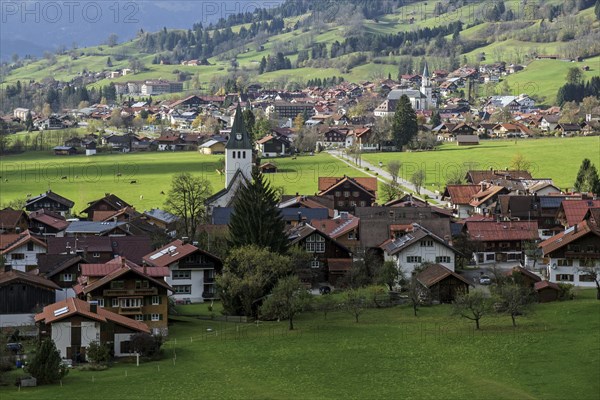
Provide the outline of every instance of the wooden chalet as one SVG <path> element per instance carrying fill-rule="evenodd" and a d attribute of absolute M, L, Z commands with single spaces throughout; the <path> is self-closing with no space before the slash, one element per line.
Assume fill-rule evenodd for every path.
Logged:
<path fill-rule="evenodd" d="M 163 280 L 169 273 L 168 268 L 160 267 L 142 267 L 120 256 L 104 264 L 82 264 L 80 281 L 74 288 L 78 298 L 86 300 L 94 300 L 98 302 L 98 306 L 107 310 L 147 324 L 154 334 L 166 335 L 168 331 L 167 323 L 168 315 L 168 298 L 169 292 L 173 292 L 173 288 Z"/>
<path fill-rule="evenodd" d="M 352 178 L 345 176 L 340 178 L 331 177 L 319 177 L 318 185 L 319 191 L 318 196 L 333 195 L 334 199 L 334 208 L 340 211 L 344 211 L 353 212 L 356 207 L 369 207 L 375 203 L 377 190 L 377 178 L 365 177 Z"/>
<path fill-rule="evenodd" d="M 299 276 L 302 281 L 315 287 L 320 283 L 327 282 L 333 285 L 343 285 L 343 279 L 350 270 L 352 265 L 352 254 L 350 250 L 320 230 L 309 224 L 301 224 L 288 231 L 291 246 L 297 245 L 311 255 L 310 265 L 306 265 L 303 269 L 297 271 Z"/>
<path fill-rule="evenodd" d="M 94 219 L 94 213 L 98 211 L 112 211 L 116 212 L 126 207 L 132 207 L 132 205 L 121 199 L 117 196 L 106 192 L 104 197 L 90 202 L 88 202 L 88 206 L 81 212 L 87 214 L 87 219 L 93 221 Z"/>
<path fill-rule="evenodd" d="M 30 212 L 43 209 L 57 213 L 63 216 L 69 215 L 74 204 L 74 202 L 49 190 L 48 191 L 39 195 L 28 199 L 25 205 L 25 209 Z"/>
<path fill-rule="evenodd" d="M 0 234 L 9 233 L 19 233 L 24 231 L 28 229 L 29 223 L 29 219 L 26 213 L 22 210 L 15 210 L 9 207 L 0 210 Z"/>

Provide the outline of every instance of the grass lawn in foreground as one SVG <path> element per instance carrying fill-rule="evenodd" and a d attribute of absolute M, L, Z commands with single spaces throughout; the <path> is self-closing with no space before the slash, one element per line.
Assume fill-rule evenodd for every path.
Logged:
<path fill-rule="evenodd" d="M 197 152 L 156 152 L 125 154 L 120 153 L 108 154 L 101 154 L 89 157 L 83 155 L 71 156 L 56 156 L 48 152 L 29 152 L 19 155 L 2 157 L 0 161 L 0 204 L 19 198 L 25 199 L 27 194 L 37 195 L 49 189 L 74 201 L 74 211 L 78 212 L 87 206 L 87 202 L 101 197 L 108 192 L 116 194 L 124 200 L 132 204 L 140 211 L 156 207 L 162 207 L 166 197 L 161 191 L 167 193 L 173 175 L 185 171 L 206 177 L 210 181 L 214 193 L 223 188 L 225 178 L 216 172 L 219 161 L 224 155 L 203 155 Z M 324 152 L 313 156 L 300 156 L 296 159 L 282 158 L 273 160 L 279 169 L 277 173 L 266 176 L 274 187 L 283 186 L 288 194 L 296 193 L 311 194 L 318 192 L 318 176 L 362 176 L 364 175 Z"/>
<path fill-rule="evenodd" d="M 416 169 L 423 168 L 426 172 L 426 185 L 429 190 L 443 190 L 449 175 L 452 171 L 474 169 L 483 170 L 491 168 L 502 170 L 510 166 L 513 156 L 517 153 L 521 153 L 532 165 L 531 171 L 534 178 L 551 178 L 557 186 L 564 190 L 573 186 L 578 171 L 583 159 L 588 158 L 600 169 L 600 137 L 576 137 L 572 138 L 552 138 L 508 140 L 482 140 L 479 146 L 458 146 L 454 143 L 443 144 L 436 151 L 416 152 L 363 153 L 362 158 L 375 165 L 380 161 L 384 163 L 384 167 L 390 160 L 398 160 L 403 164 L 400 173 L 402 178 L 409 179 Z"/>
<path fill-rule="evenodd" d="M 89 400 L 102 399 L 335 399 L 515 399 L 567 399 L 592 400 L 600 397 L 598 374 L 600 367 L 600 302 L 596 300 L 594 289 L 578 293 L 577 300 L 537 305 L 527 316 L 517 318 L 518 328 L 512 328 L 509 316 L 487 316 L 482 319 L 482 331 L 474 331 L 472 322 L 451 315 L 451 307 L 446 305 L 423 308 L 415 318 L 410 307 L 403 306 L 386 309 L 369 309 L 362 314 L 358 324 L 350 314 L 341 311 L 330 313 L 326 320 L 321 313 L 305 313 L 296 320 L 297 331 L 288 332 L 286 321 L 255 324 L 238 324 L 179 317 L 171 324 L 169 340 L 164 346 L 165 359 L 136 366 L 122 361 L 105 371 L 97 372 L 71 371 L 61 385 L 22 389 L 19 393 L 14 386 L 0 387 L 0 399 L 44 399 L 84 397 Z M 23 373 L 15 370 L 7 378 L 12 379 Z"/>

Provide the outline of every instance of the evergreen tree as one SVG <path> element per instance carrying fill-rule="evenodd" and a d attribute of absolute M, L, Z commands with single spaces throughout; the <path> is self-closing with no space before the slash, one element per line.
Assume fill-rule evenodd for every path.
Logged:
<path fill-rule="evenodd" d="M 435 127 L 439 126 L 441 123 L 441 118 L 439 112 L 435 111 L 432 115 L 431 120 L 431 124 Z"/>
<path fill-rule="evenodd" d="M 233 207 L 233 212 L 229 224 L 229 232 L 233 233 L 229 240 L 230 247 L 235 248 L 251 244 L 267 248 L 271 251 L 282 254 L 286 252 L 288 245 L 288 239 L 284 232 L 285 228 L 285 223 L 277 206 L 277 194 L 259 171 L 255 170 L 252 175 L 252 181 L 243 187 L 237 192 Z"/>
<path fill-rule="evenodd" d="M 393 135 L 393 139 L 398 150 L 401 151 L 403 146 L 407 145 L 418 133 L 418 126 L 416 113 L 411 104 L 410 100 L 406 95 L 402 95 L 398 102 L 394 116 L 392 129 Z"/>
<path fill-rule="evenodd" d="M 600 194 L 600 179 L 596 168 L 594 164 L 592 164 L 590 160 L 586 158 L 583 160 L 577 175 L 576 180 L 574 186 L 575 191 L 585 193 L 591 192 L 595 194 Z"/>
<path fill-rule="evenodd" d="M 32 116 L 31 111 L 28 111 L 25 122 L 25 127 L 28 132 L 31 132 L 33 129 L 33 120 Z"/>
<path fill-rule="evenodd" d="M 49 338 L 47 338 L 40 343 L 34 356 L 27 368 L 27 372 L 37 379 L 37 384 L 40 385 L 56 383 L 69 372 L 62 364 L 62 360 L 53 340 Z"/>
<path fill-rule="evenodd" d="M 266 70 L 267 65 L 267 61 L 264 55 L 260 62 L 259 69 L 259 74 L 263 74 Z"/>
<path fill-rule="evenodd" d="M 107 58 L 106 66 L 110 68 L 111 67 L 113 67 L 113 65 L 110 57 Z"/>
<path fill-rule="evenodd" d="M 251 109 L 247 109 L 245 110 L 244 110 L 242 115 L 243 117 L 244 125 L 251 139 L 254 137 L 254 128 L 256 120 L 254 114 Z"/>

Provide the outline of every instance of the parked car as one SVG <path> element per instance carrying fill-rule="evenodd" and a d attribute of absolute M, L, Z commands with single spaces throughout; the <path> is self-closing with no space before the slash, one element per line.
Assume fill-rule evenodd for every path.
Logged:
<path fill-rule="evenodd" d="M 489 276 L 485 275 L 481 275 L 479 279 L 479 283 L 482 285 L 490 285 L 492 282 L 491 278 Z"/>
<path fill-rule="evenodd" d="M 331 288 L 328 286 L 321 286 L 319 289 L 320 294 L 327 294 L 331 293 Z"/>
<path fill-rule="evenodd" d="M 22 353 L 23 349 L 23 347 L 21 343 L 7 343 L 6 345 L 6 349 L 10 352 L 14 354 L 18 354 Z"/>

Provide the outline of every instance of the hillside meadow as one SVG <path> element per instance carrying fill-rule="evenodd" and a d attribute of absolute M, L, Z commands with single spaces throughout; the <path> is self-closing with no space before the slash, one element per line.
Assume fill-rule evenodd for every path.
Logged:
<path fill-rule="evenodd" d="M 481 321 L 481 331 L 474 330 L 472 322 L 453 316 L 451 305 L 442 305 L 422 308 L 416 318 L 408 306 L 365 310 L 356 324 L 353 316 L 343 311 L 329 312 L 326 319 L 322 313 L 303 313 L 296 321 L 296 330 L 288 331 L 286 321 L 236 324 L 182 316 L 174 317 L 170 322 L 170 335 L 164 347 L 164 358 L 160 361 L 144 363 L 137 367 L 133 361 L 122 360 L 107 370 L 95 372 L 71 370 L 60 385 L 18 389 L 14 386 L 0 387 L 0 398 L 7 399 L 77 398 L 83 396 L 87 399 L 293 399 L 378 399 L 391 398 L 414 399 L 566 399 L 593 400 L 599 398 L 600 342 L 600 302 L 594 299 L 595 290 L 577 292 L 576 300 L 538 305 L 517 320 L 518 327 L 513 328 L 507 315 L 487 315 Z M 6 377 L 9 382 L 24 373 L 14 370 Z M 192 305 L 178 308 L 185 312 L 188 306 L 194 315 L 201 307 Z"/>
<path fill-rule="evenodd" d="M 25 199 L 28 194 L 35 196 L 49 189 L 75 201 L 74 212 L 76 213 L 85 208 L 88 202 L 104 196 L 104 193 L 114 193 L 140 210 L 162 207 L 166 196 L 160 192 L 168 193 L 172 176 L 178 173 L 186 171 L 205 178 L 210 182 L 214 193 L 224 188 L 225 177 L 216 172 L 223 155 L 204 155 L 194 151 L 188 152 L 160 152 L 125 154 L 121 153 L 103 154 L 88 157 L 84 155 L 68 156 L 56 156 L 49 152 L 28 152 L 20 155 L 4 156 L 0 159 L 0 204 L 5 204 L 16 199 Z M 283 186 L 288 194 L 300 193 L 311 194 L 318 192 L 318 176 L 340 176 L 344 175 L 359 176 L 363 174 L 324 153 L 312 156 L 300 156 L 296 159 L 282 158 L 273 161 L 279 168 L 277 173 L 267 175 L 268 179 L 275 188 Z"/>
<path fill-rule="evenodd" d="M 515 154 L 520 153 L 526 160 L 530 162 L 532 175 L 536 178 L 552 178 L 555 184 L 564 190 L 572 187 L 583 158 L 588 158 L 600 169 L 600 137 L 586 137 L 556 138 L 504 140 L 482 140 L 479 146 L 458 146 L 454 143 L 442 144 L 436 151 L 422 152 L 412 152 L 366 153 L 362 155 L 363 159 L 374 165 L 381 161 L 385 165 L 392 160 L 398 160 L 403 164 L 400 173 L 402 178 L 409 179 L 417 169 L 424 169 L 426 173 L 426 187 L 433 190 L 443 190 L 449 176 L 456 171 L 465 171 L 471 169 L 505 169 L 511 165 L 511 161 Z"/>

